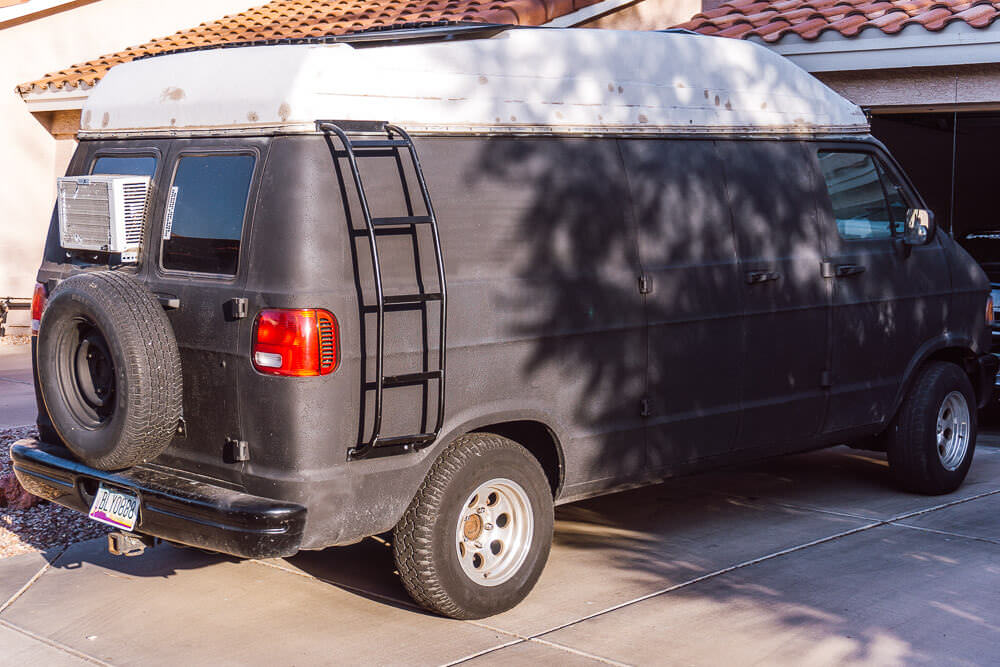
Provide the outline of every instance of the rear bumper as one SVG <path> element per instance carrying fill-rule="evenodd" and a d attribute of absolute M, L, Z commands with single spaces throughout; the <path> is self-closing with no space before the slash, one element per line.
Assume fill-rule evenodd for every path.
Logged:
<path fill-rule="evenodd" d="M 142 465 L 120 472 L 108 472 L 94 469 L 64 457 L 65 450 L 34 440 L 20 440 L 11 447 L 14 472 L 25 489 L 35 495 L 83 513 L 88 513 L 94 495 L 100 483 L 136 494 L 140 502 L 139 519 L 135 532 L 171 541 L 245 558 L 263 558 L 289 556 L 300 550 L 307 510 L 301 505 L 252 495 L 174 474 L 163 468 Z"/>

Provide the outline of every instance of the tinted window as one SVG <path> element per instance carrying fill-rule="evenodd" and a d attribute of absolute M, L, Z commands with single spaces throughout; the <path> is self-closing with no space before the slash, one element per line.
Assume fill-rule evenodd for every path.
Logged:
<path fill-rule="evenodd" d="M 871 155 L 860 153 L 819 152 L 819 158 L 840 236 L 848 240 L 886 239 L 892 237 L 892 222 L 879 172 Z"/>
<path fill-rule="evenodd" d="M 92 169 L 92 174 L 111 174 L 145 176 L 153 177 L 156 169 L 156 158 L 149 156 L 105 156 L 97 158 Z"/>
<path fill-rule="evenodd" d="M 236 274 L 242 230 L 255 159 L 252 155 L 215 155 L 185 156 L 179 159 L 169 196 L 163 231 L 162 265 L 168 269 L 224 274 Z"/>

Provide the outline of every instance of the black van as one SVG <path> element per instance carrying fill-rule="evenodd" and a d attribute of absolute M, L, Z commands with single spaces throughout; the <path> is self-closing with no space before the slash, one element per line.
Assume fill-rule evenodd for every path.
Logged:
<path fill-rule="evenodd" d="M 60 186 L 34 302 L 39 439 L 13 447 L 15 473 L 28 490 L 116 527 L 111 548 L 128 552 L 155 538 L 254 559 L 352 543 L 390 529 L 401 579 L 417 601 L 441 614 L 473 619 L 511 608 L 531 590 L 546 561 L 553 529 L 553 505 L 731 462 L 846 443 L 887 451 L 892 474 L 904 490 L 938 495 L 958 488 L 970 467 L 976 438 L 976 408 L 988 395 L 998 368 L 990 349 L 990 284 L 977 264 L 946 233 L 937 233 L 922 200 L 885 148 L 871 137 L 862 112 L 781 57 L 747 42 L 678 34 L 460 26 L 278 45 L 191 51 L 117 66 L 93 92 L 83 113 L 79 147 Z"/>

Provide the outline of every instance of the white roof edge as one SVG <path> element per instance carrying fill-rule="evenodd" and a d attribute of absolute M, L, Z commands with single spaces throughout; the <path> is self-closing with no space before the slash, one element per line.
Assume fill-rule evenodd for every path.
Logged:
<path fill-rule="evenodd" d="M 830 126 L 819 129 L 793 125 L 772 127 L 764 129 L 754 127 L 684 126 L 618 126 L 611 128 L 604 126 L 583 126 L 469 125 L 442 125 L 406 126 L 407 133 L 413 136 L 465 135 L 474 136 L 488 135 L 525 136 L 619 136 L 634 137 L 672 135 L 734 136 L 799 136 L 804 137 L 871 133 L 869 128 L 856 125 Z M 282 134 L 323 134 L 314 123 L 294 123 L 281 125 L 245 125 L 190 127 L 179 129 L 172 127 L 156 127 L 137 130 L 106 129 L 102 130 L 81 130 L 77 135 L 82 139 L 144 137 L 178 137 L 223 135 L 260 136 Z"/>
<path fill-rule="evenodd" d="M 993 63 L 1000 62 L 1000 21 L 986 28 L 974 28 L 962 21 L 956 21 L 934 33 L 918 24 L 912 24 L 892 36 L 872 27 L 853 37 L 846 37 L 833 30 L 828 30 L 814 40 L 805 40 L 794 34 L 788 34 L 775 43 L 768 43 L 756 36 L 746 40 L 761 44 L 788 58 L 808 72 L 826 72 Z"/>
<path fill-rule="evenodd" d="M 801 134 L 867 132 L 869 127 L 862 110 L 787 60 L 752 42 L 682 34 L 582 29 L 513 29 L 490 38 L 356 49 L 346 44 L 265 46 L 187 52 L 130 62 L 113 68 L 91 93 L 83 109 L 81 129 L 88 133 L 146 131 L 183 133 L 208 129 L 252 131 L 268 127 L 305 132 L 318 119 L 392 121 L 414 132 L 453 133 L 649 133 L 653 132 Z"/>

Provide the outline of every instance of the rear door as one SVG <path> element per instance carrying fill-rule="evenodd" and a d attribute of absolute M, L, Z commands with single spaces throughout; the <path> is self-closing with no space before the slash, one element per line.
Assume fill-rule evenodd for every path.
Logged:
<path fill-rule="evenodd" d="M 726 452 L 734 446 L 739 416 L 739 373 L 743 342 L 740 270 L 721 167 L 714 142 L 670 139 L 620 140 L 638 229 L 640 264 L 647 281 L 645 303 L 648 326 L 648 359 L 649 373 L 647 435 L 649 466 L 653 470 Z"/>
<path fill-rule="evenodd" d="M 898 243 L 908 207 L 920 207 L 920 202 L 884 153 L 871 144 L 815 144 L 809 153 L 823 187 L 823 195 L 819 200 L 819 213 L 826 246 L 824 265 L 833 294 L 830 404 L 823 431 L 832 432 L 885 421 L 890 415 L 893 401 L 907 367 L 922 344 L 945 329 L 950 282 L 948 268 L 940 243 L 936 238 L 926 245 L 901 249 Z"/>
<path fill-rule="evenodd" d="M 246 280 L 246 247 L 256 187 L 266 145 L 263 140 L 242 140 L 236 144 L 210 140 L 180 140 L 173 143 L 160 180 L 162 209 L 152 229 L 150 255 L 146 263 L 146 282 L 150 289 L 168 303 L 167 314 L 179 343 L 183 373 L 185 434 L 178 436 L 159 461 L 236 483 L 240 482 L 242 464 L 232 462 L 226 440 L 242 440 L 238 407 L 237 364 L 250 362 L 239 355 L 240 338 L 251 326 L 239 310 Z"/>
<path fill-rule="evenodd" d="M 733 141 L 718 141 L 735 233 L 744 308 L 744 350 L 739 375 L 743 416 L 737 445 L 742 448 L 795 445 L 818 433 L 825 404 L 823 384 L 829 334 L 827 325 L 829 292 L 821 273 L 821 235 L 816 214 L 817 191 L 803 143 L 795 141 Z"/>

